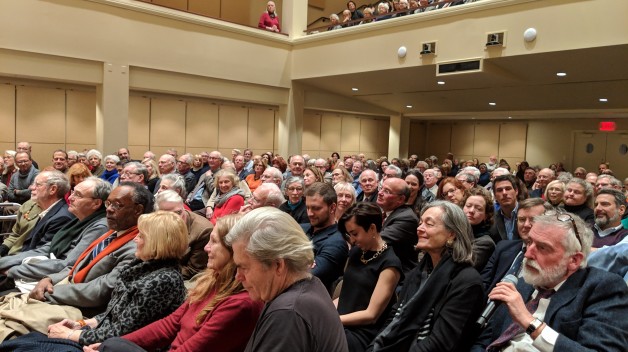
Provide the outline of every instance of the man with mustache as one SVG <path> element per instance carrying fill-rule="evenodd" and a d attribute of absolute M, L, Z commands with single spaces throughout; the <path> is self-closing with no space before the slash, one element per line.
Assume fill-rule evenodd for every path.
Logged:
<path fill-rule="evenodd" d="M 530 233 L 523 268 L 523 279 L 517 285 L 507 282 L 500 282 L 489 294 L 490 300 L 502 302 L 482 334 L 471 351 L 533 350 L 546 351 L 580 351 L 584 350 L 625 351 L 628 334 L 628 304 L 627 300 L 628 288 L 619 276 L 596 268 L 586 267 L 587 258 L 591 249 L 592 232 L 578 216 L 563 211 L 536 217 Z"/>
<path fill-rule="evenodd" d="M 620 220 L 626 209 L 626 196 L 620 191 L 615 189 L 605 188 L 599 190 L 597 197 L 595 199 L 594 213 L 595 217 L 595 224 L 593 228 L 594 237 L 592 247 L 597 248 L 615 245 L 628 235 L 628 230 L 624 229 Z"/>

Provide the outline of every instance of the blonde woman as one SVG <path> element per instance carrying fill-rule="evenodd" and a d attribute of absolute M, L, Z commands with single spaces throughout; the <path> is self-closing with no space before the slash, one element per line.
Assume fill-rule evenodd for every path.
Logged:
<path fill-rule="evenodd" d="M 149 176 L 147 182 L 147 187 L 150 192 L 154 194 L 155 187 L 161 176 L 159 170 L 157 163 L 152 159 L 147 158 L 142 161 L 142 164 L 146 166 Z"/>

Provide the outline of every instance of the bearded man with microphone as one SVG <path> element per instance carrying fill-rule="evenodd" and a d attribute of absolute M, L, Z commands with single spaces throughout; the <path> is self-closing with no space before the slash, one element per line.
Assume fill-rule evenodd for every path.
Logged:
<path fill-rule="evenodd" d="M 501 302 L 471 351 L 625 351 L 628 341 L 628 288 L 620 276 L 596 268 L 586 267 L 586 259 L 591 250 L 592 232 L 579 217 L 565 212 L 546 213 L 535 218 L 530 232 L 522 267 L 523 278 L 516 285 L 511 282 L 499 282 L 489 294 L 489 299 L 494 302 Z"/>

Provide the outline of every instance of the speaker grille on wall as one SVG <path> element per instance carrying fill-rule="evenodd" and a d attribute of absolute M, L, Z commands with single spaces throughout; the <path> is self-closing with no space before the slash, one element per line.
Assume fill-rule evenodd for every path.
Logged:
<path fill-rule="evenodd" d="M 474 72 L 478 72 L 482 70 L 481 59 L 473 59 L 475 60 L 461 61 L 457 62 L 441 63 L 437 65 L 437 75 L 450 74 L 455 73 Z"/>

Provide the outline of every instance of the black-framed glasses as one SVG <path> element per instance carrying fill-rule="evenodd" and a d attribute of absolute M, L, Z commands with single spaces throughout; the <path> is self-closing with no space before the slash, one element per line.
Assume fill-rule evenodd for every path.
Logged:
<path fill-rule="evenodd" d="M 581 251 L 583 247 L 581 238 L 574 219 L 571 215 L 565 212 L 555 211 L 551 212 L 546 212 L 545 215 L 556 215 L 557 220 L 563 222 L 571 222 L 575 235 L 580 245 L 581 249 Z"/>

